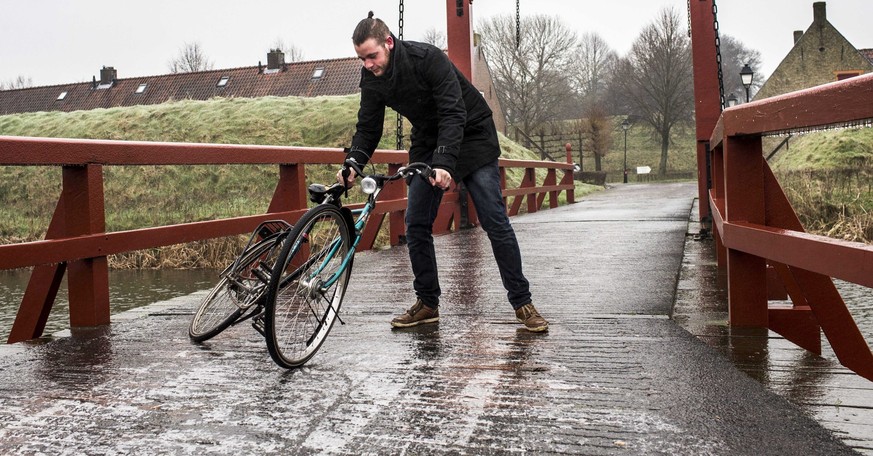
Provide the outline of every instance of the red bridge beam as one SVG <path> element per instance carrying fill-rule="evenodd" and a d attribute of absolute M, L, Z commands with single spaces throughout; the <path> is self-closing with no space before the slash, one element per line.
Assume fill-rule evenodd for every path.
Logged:
<path fill-rule="evenodd" d="M 830 278 L 835 277 L 873 288 L 873 246 L 806 234 L 762 154 L 761 135 L 824 127 L 869 124 L 873 121 L 873 73 L 726 109 L 718 121 L 710 138 L 713 183 L 708 197 L 718 237 L 725 252 L 719 251 L 719 264 L 727 270 L 730 325 L 768 327 L 803 347 L 820 353 L 820 327 L 841 363 L 864 377 L 873 380 L 873 354 Z M 794 306 L 789 309 L 768 307 L 767 264 L 773 267 Z"/>
<path fill-rule="evenodd" d="M 63 188 L 44 241 L 0 245 L 0 269 L 35 266 L 8 341 L 9 343 L 40 337 L 64 275 L 69 273 L 71 327 L 104 325 L 109 322 L 108 274 L 106 257 L 112 254 L 233 235 L 249 232 L 263 220 L 281 218 L 294 223 L 307 208 L 305 164 L 340 165 L 346 155 L 339 149 L 294 147 L 111 141 L 0 136 L 0 165 L 60 166 L 63 170 Z M 272 164 L 279 166 L 276 188 L 266 214 L 106 233 L 105 226 L 102 170 L 104 166 L 171 165 L 223 165 Z M 514 196 L 518 204 L 527 197 L 529 210 L 536 211 L 548 194 L 553 207 L 559 191 L 567 191 L 567 202 L 573 202 L 572 165 L 548 162 L 500 160 L 501 174 L 508 168 L 524 168 L 527 175 L 536 176 L 535 169 L 543 169 L 546 175 L 541 186 L 528 179 L 521 191 L 505 190 L 505 196 Z M 386 191 L 387 200 L 376 209 L 380 222 L 388 215 L 391 244 L 397 244 L 404 229 L 405 194 L 403 186 L 396 185 Z M 440 233 L 459 228 L 460 216 L 458 194 L 452 191 L 443 200 L 435 232 Z M 395 169 L 408 160 L 407 152 L 379 150 L 371 161 Z M 371 223 L 360 248 L 371 248 L 381 223 Z M 560 184 L 556 184 L 556 174 L 559 170 L 565 172 Z"/>

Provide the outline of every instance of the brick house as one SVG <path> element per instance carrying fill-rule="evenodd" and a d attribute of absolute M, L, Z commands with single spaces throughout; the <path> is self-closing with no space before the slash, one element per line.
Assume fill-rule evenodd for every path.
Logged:
<path fill-rule="evenodd" d="M 357 57 L 289 63 L 284 63 L 284 52 L 271 50 L 267 56 L 267 66 L 260 63 L 256 66 L 118 79 L 118 70 L 113 67 L 102 67 L 99 80 L 95 76 L 91 82 L 75 83 L 0 91 L 0 115 L 47 111 L 74 111 L 127 106 L 159 104 L 176 100 L 206 100 L 216 97 L 233 97 L 254 98 L 267 96 L 294 97 L 341 96 L 359 93 L 361 63 Z M 487 65 L 481 51 L 476 46 L 473 56 L 474 85 L 479 88 L 493 110 L 496 127 L 502 131 L 505 121 Z"/>
<path fill-rule="evenodd" d="M 794 46 L 757 93 L 753 99 L 761 99 L 823 84 L 867 73 L 873 72 L 873 49 L 857 49 L 826 19 L 826 2 L 814 2 L 813 7 L 813 21 L 807 31 L 794 31 Z"/>

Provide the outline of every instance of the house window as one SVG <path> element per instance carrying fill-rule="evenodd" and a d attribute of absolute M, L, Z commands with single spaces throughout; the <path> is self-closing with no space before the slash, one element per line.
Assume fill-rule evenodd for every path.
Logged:
<path fill-rule="evenodd" d="M 229 76 L 222 76 L 218 82 L 217 85 L 217 87 L 224 87 L 228 84 L 229 80 Z"/>
<path fill-rule="evenodd" d="M 69 92 L 63 91 L 65 92 L 61 92 L 56 99 L 56 101 L 59 101 L 64 100 L 68 93 Z"/>
<path fill-rule="evenodd" d="M 312 79 L 319 79 L 323 76 L 325 69 L 326 68 L 320 67 L 317 68 L 316 67 L 312 75 Z"/>
<path fill-rule="evenodd" d="M 852 77 L 858 76 L 863 73 L 860 71 L 843 71 L 841 72 L 835 72 L 837 82 L 838 81 L 848 79 Z"/>
<path fill-rule="evenodd" d="M 135 92 L 137 94 L 141 94 L 145 92 L 147 85 L 147 83 L 144 83 L 139 85 Z"/>

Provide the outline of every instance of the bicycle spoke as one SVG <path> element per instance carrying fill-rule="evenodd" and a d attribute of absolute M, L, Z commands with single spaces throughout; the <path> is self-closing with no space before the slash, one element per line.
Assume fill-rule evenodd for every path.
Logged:
<path fill-rule="evenodd" d="M 266 290 L 263 280 L 250 272 L 264 261 L 275 261 L 279 238 L 274 236 L 258 243 L 245 250 L 231 268 L 223 273 L 220 281 L 200 304 L 189 326 L 189 337 L 196 342 L 201 342 L 213 337 L 234 323 L 241 315 L 261 298 Z"/>

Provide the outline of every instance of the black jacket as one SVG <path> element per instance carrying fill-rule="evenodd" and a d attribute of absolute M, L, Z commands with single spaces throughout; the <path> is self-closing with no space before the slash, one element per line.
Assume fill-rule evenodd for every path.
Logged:
<path fill-rule="evenodd" d="M 458 178 L 462 178 L 484 164 L 494 160 L 501 154 L 496 141 L 491 111 L 481 94 L 450 61 L 444 52 L 432 45 L 410 41 L 401 41 L 396 39 L 391 55 L 392 62 L 384 76 L 378 77 L 361 67 L 361 99 L 356 130 L 349 155 L 360 163 L 366 163 L 381 139 L 386 105 L 395 110 L 412 123 L 412 144 L 410 148 L 410 162 L 422 161 L 446 170 Z M 493 140 L 482 141 L 483 134 L 493 136 Z"/>

